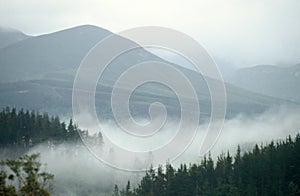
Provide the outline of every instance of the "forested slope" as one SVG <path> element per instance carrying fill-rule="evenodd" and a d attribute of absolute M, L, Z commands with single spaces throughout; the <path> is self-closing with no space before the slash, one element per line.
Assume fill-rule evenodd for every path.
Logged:
<path fill-rule="evenodd" d="M 92 137 L 88 135 L 88 131 L 80 130 L 73 122 L 71 118 L 69 123 L 61 122 L 58 116 L 50 116 L 46 113 L 41 114 L 38 112 L 20 109 L 18 112 L 15 108 L 9 109 L 11 108 L 7 107 L 0 112 L 0 147 L 30 147 L 43 142 L 48 141 L 57 143 L 66 142 L 76 142 L 80 141 L 79 134 L 86 137 Z M 101 133 L 93 137 L 98 137 L 98 139 L 102 139 Z"/>
<path fill-rule="evenodd" d="M 257 144 L 252 151 L 242 154 L 239 146 L 236 154 L 233 158 L 229 153 L 220 155 L 215 163 L 210 156 L 203 159 L 202 164 L 193 164 L 188 166 L 184 164 L 180 166 L 177 170 L 169 164 L 167 164 L 165 170 L 161 166 L 156 170 L 150 169 L 143 178 L 138 186 L 132 190 L 129 181 L 125 190 L 119 191 L 116 185 L 114 195 L 141 195 L 145 196 L 149 195 L 170 195 L 174 196 L 195 195 L 252 195 L 300 195 L 300 135 L 298 134 L 294 139 L 288 138 L 284 141 L 272 142 L 267 146 L 259 147 Z"/>

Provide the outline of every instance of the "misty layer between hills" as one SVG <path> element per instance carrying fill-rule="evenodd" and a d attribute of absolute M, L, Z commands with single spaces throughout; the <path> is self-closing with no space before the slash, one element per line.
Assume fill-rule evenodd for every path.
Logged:
<path fill-rule="evenodd" d="M 112 168 L 102 162 L 94 156 L 82 145 L 62 144 L 55 146 L 50 146 L 46 143 L 32 148 L 28 153 L 41 153 L 41 162 L 47 163 L 47 169 L 55 175 L 54 193 L 58 195 L 65 194 L 88 194 L 90 195 L 102 193 L 110 193 L 115 183 L 123 187 L 129 179 L 133 185 L 137 184 L 144 174 L 144 172 L 128 172 Z M 241 115 L 231 120 L 226 120 L 222 131 L 215 145 L 210 151 L 214 160 L 220 153 L 228 151 L 234 154 L 239 143 L 243 152 L 252 149 L 255 143 L 260 144 L 265 144 L 273 140 L 285 139 L 289 134 L 293 136 L 300 131 L 299 110 L 283 107 L 276 107 L 260 115 L 254 116 Z M 208 126 L 204 124 L 200 126 L 196 136 L 191 145 L 185 153 L 173 162 L 170 163 L 176 167 L 183 163 L 199 163 L 203 157 L 199 157 L 199 148 L 201 145 L 206 131 L 202 129 Z M 161 134 L 161 141 L 155 140 L 153 142 L 152 147 L 173 135 L 172 130 L 176 129 L 174 121 L 169 129 Z M 127 159 L 123 157 L 113 157 L 118 162 L 126 162 L 129 164 L 136 164 L 137 159 Z M 121 137 L 115 137 L 115 141 L 121 145 L 129 145 L 133 142 L 128 142 L 125 138 Z M 108 123 L 104 127 L 116 134 L 115 128 Z M 166 158 L 166 160 L 162 160 L 161 164 L 163 165 L 170 160 Z M 148 165 L 150 168 L 151 162 L 150 158 Z M 103 148 L 105 151 L 105 139 Z M 111 156 L 108 152 L 106 156 Z"/>

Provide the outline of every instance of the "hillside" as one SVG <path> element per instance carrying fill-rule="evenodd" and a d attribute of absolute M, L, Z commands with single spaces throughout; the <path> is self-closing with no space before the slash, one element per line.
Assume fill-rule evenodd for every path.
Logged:
<path fill-rule="evenodd" d="M 73 83 L 76 72 L 82 60 L 90 49 L 102 39 L 111 34 L 108 30 L 89 25 L 84 25 L 44 35 L 29 38 L 18 42 L 3 49 L 0 49 L 0 107 L 9 106 L 19 108 L 25 108 L 48 112 L 52 114 L 64 116 L 71 114 L 72 92 Z M 110 98 L 114 84 L 123 72 L 132 66 L 138 63 L 148 61 L 156 61 L 165 63 L 167 62 L 142 48 L 138 48 L 115 58 L 105 71 L 97 86 L 96 99 L 96 104 L 97 112 L 102 112 L 102 116 L 106 119 L 111 118 L 112 114 L 110 106 Z M 227 118 L 233 117 L 241 113 L 254 114 L 263 112 L 274 106 L 283 105 L 290 105 L 293 107 L 299 106 L 293 102 L 278 98 L 274 98 L 238 88 L 230 84 L 226 84 L 227 100 Z M 131 105 L 130 109 L 133 114 L 142 117 L 148 117 L 148 107 L 152 102 L 159 101 L 166 105 L 169 115 L 175 117 L 180 117 L 180 105 L 176 96 L 170 89 L 162 85 L 154 84 L 148 84 L 139 87 L 134 93 L 131 98 Z M 202 75 L 183 66 L 171 64 L 188 78 L 195 88 L 199 100 L 202 116 L 209 117 L 211 105 L 209 90 Z M 167 73 L 163 73 L 158 69 L 156 73 L 166 78 L 170 77 Z M 134 42 L 121 37 L 119 38 L 125 43 L 132 43 Z"/>
<path fill-rule="evenodd" d="M 0 74 L 0 82 L 11 82 L 28 80 L 33 79 L 39 79 L 62 71 L 67 72 L 76 70 L 87 52 L 99 41 L 111 33 L 109 31 L 93 26 L 86 25 L 48 34 L 29 38 L 0 50 L 0 64 L 2 71 Z"/>
<path fill-rule="evenodd" d="M 295 196 L 300 194 L 300 170 L 298 166 L 300 163 L 300 135 L 298 134 L 294 140 L 290 137 L 283 141 L 278 141 L 276 144 L 273 140 L 269 145 L 261 147 L 255 146 L 252 151 L 242 153 L 239 146 L 234 157 L 228 153 L 219 155 L 217 161 L 213 161 L 210 155 L 202 160 L 201 163 L 188 165 L 183 164 L 177 169 L 167 164 L 164 170 L 161 166 L 155 171 L 152 167 L 146 174 L 137 186 L 132 188 L 129 181 L 125 189 L 119 190 L 117 185 L 114 190 L 114 196 L 120 195 L 133 195 L 137 196 L 154 195 L 172 195 L 176 196 L 189 195 L 222 195 L 226 196 L 239 195 L 264 195 L 268 196 L 281 195 L 288 195 Z"/>
<path fill-rule="evenodd" d="M 240 69 L 234 74 L 230 78 L 230 82 L 235 85 L 248 90 L 266 95 L 289 100 L 294 101 L 300 103 L 300 93 L 299 89 L 300 83 L 300 64 L 291 66 L 287 67 L 280 67 L 272 65 L 260 65 L 252 67 Z"/>
<path fill-rule="evenodd" d="M 0 49 L 4 48 L 26 39 L 29 38 L 31 37 L 27 35 L 26 35 L 20 31 L 14 29 L 3 27 L 0 26 Z"/>

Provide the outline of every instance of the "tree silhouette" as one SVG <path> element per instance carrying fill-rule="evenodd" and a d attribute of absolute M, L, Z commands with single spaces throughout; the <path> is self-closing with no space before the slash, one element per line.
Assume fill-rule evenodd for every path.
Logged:
<path fill-rule="evenodd" d="M 242 154 L 240 146 L 238 146 L 236 155 L 233 157 L 228 153 L 219 155 L 216 162 L 213 161 L 210 154 L 202 160 L 200 164 L 193 164 L 188 166 L 184 163 L 177 169 L 173 168 L 170 164 L 166 164 L 165 173 L 160 165 L 156 171 L 151 168 L 147 171 L 137 188 L 130 192 L 133 195 L 141 196 L 164 195 L 170 196 L 177 195 L 226 195 L 230 196 L 235 195 L 300 195 L 300 136 L 298 133 L 294 140 L 289 136 L 285 141 L 272 142 L 266 146 L 261 146 L 255 145 L 252 151 Z"/>

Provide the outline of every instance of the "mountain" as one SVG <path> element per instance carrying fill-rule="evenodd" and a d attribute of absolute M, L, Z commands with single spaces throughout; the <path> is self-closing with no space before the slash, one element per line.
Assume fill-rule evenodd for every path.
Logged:
<path fill-rule="evenodd" d="M 58 72 L 59 71 L 70 71 L 76 69 L 88 51 L 99 41 L 110 34 L 112 33 L 108 31 L 94 26 L 86 25 L 84 26 L 76 27 L 45 35 L 29 38 L 0 50 L 0 55 L 1 69 L 5 71 L 0 73 L 0 82 L 12 82 L 20 80 L 39 79 Z"/>
<path fill-rule="evenodd" d="M 233 84 L 242 88 L 255 92 L 270 96 L 293 101 L 300 103 L 300 93 L 299 89 L 300 83 L 300 63 L 292 66 L 286 67 L 282 67 L 271 65 L 259 65 L 252 67 L 240 69 L 230 77 L 229 81 Z"/>
<path fill-rule="evenodd" d="M 193 64 L 188 60 L 178 54 L 175 53 L 167 50 L 168 49 L 163 49 L 151 47 L 150 47 L 146 49 L 155 55 L 156 55 L 168 61 L 173 63 L 184 67 L 185 68 L 190 69 L 195 71 L 196 70 Z M 224 78 L 225 81 L 229 75 L 230 76 L 236 69 L 233 65 L 224 58 L 218 57 L 213 57 L 215 62 L 216 63 L 223 78 Z"/>
<path fill-rule="evenodd" d="M 57 115 L 66 115 L 70 116 L 72 112 L 72 90 L 75 74 L 82 60 L 91 48 L 96 45 L 99 41 L 112 34 L 110 31 L 94 26 L 88 25 L 84 25 L 49 34 L 29 38 L 18 42 L 0 50 L 0 107 L 7 106 L 45 111 Z M 138 48 L 120 55 L 111 62 L 97 86 L 96 97 L 96 105 L 97 111 L 102 113 L 105 118 L 111 118 L 113 114 L 111 110 L 111 99 L 110 99 L 114 84 L 125 70 L 138 63 L 148 61 L 168 62 L 142 48 Z M 226 83 L 227 101 L 227 118 L 230 118 L 240 113 L 261 113 L 271 107 L 283 104 L 288 105 L 294 105 L 294 103 L 285 100 L 259 94 L 248 91 L 230 84 Z M 150 83 L 139 87 L 133 94 L 130 99 L 130 110 L 135 116 L 148 117 L 148 109 L 151 103 L 159 101 L 165 104 L 169 115 L 177 117 L 180 117 L 180 106 L 179 101 L 174 93 L 168 88 L 162 85 Z M 202 75 L 197 72 L 175 64 L 171 64 L 188 78 L 195 88 L 199 101 L 201 112 L 204 116 L 209 116 L 211 106 L 209 90 Z M 171 77 L 167 73 L 164 73 L 160 70 L 156 70 L 155 74 L 159 74 L 167 78 Z M 119 37 L 120 41 L 133 44 L 133 42 L 122 37 Z"/>
<path fill-rule="evenodd" d="M 0 27 L 0 49 L 8 46 L 18 42 L 26 39 L 30 37 L 31 36 L 26 35 L 20 31 L 10 28 Z"/>

